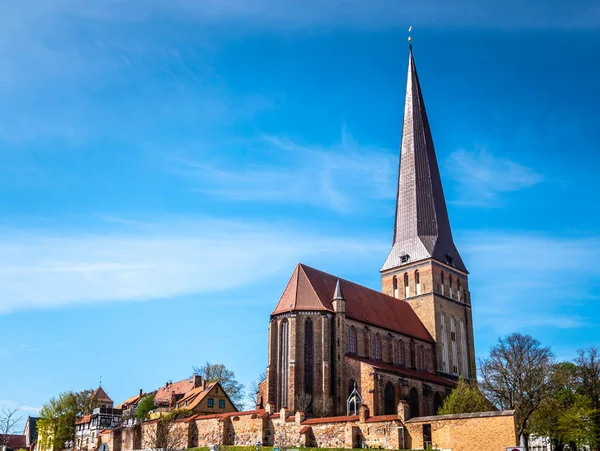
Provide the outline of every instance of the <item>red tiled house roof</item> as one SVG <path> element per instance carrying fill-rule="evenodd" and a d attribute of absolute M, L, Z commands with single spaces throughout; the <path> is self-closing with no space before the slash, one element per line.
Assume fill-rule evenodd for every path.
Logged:
<path fill-rule="evenodd" d="M 91 400 L 96 401 L 107 402 L 111 402 L 112 404 L 112 400 L 103 389 L 102 387 L 98 387 L 92 394 L 90 398 Z"/>
<path fill-rule="evenodd" d="M 217 381 L 209 384 L 205 387 L 202 386 L 194 388 L 185 395 L 182 399 L 177 402 L 177 407 L 192 410 L 202 401 L 217 384 Z"/>
<path fill-rule="evenodd" d="M 0 434 L 0 444 L 5 445 L 9 448 L 15 449 L 22 448 L 27 448 L 26 439 L 26 435 L 8 434 Z"/>
<path fill-rule="evenodd" d="M 408 303 L 374 290 L 337 277 L 302 264 L 298 264 L 283 293 L 272 315 L 301 310 L 333 311 L 332 301 L 338 279 L 339 280 L 346 304 L 346 317 L 380 327 L 429 342 L 433 342 L 432 337 Z"/>
<path fill-rule="evenodd" d="M 174 383 L 168 383 L 164 386 L 158 389 L 154 399 L 155 405 L 171 405 L 173 401 L 178 401 L 187 395 L 192 390 L 196 388 L 199 380 L 195 375 L 191 377 Z"/>

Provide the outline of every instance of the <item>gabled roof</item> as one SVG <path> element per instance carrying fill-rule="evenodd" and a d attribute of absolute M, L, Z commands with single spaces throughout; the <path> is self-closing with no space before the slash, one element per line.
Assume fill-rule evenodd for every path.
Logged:
<path fill-rule="evenodd" d="M 213 382 L 204 387 L 203 386 L 197 387 L 188 392 L 177 404 L 179 408 L 193 410 L 210 392 L 219 382 Z"/>
<path fill-rule="evenodd" d="M 155 395 L 155 404 L 170 402 L 172 395 L 187 395 L 191 390 L 195 388 L 195 378 L 194 376 L 177 382 L 172 383 L 168 383 L 164 386 L 158 389 Z"/>
<path fill-rule="evenodd" d="M 468 272 L 454 244 L 431 132 L 411 46 L 410 48 L 405 103 L 398 185 L 393 247 L 381 270 L 384 271 L 428 258 L 432 258 L 455 267 L 461 271 Z"/>
<path fill-rule="evenodd" d="M 386 295 L 382 293 L 337 277 L 302 264 L 298 264 L 272 315 L 295 311 L 333 311 L 332 302 L 339 278 L 340 289 L 346 302 L 346 316 L 353 319 L 380 327 L 429 342 L 433 342 L 432 338 L 409 304 L 404 301 Z"/>
<path fill-rule="evenodd" d="M 90 398 L 95 401 L 101 401 L 112 402 L 112 400 L 103 389 L 100 385 L 94 392 L 93 392 Z"/>
<path fill-rule="evenodd" d="M 77 420 L 76 423 L 77 425 L 81 424 L 85 424 L 90 422 L 91 420 L 91 415 L 85 415 Z"/>
<path fill-rule="evenodd" d="M 409 368 L 380 361 L 368 359 L 354 355 L 348 354 L 345 357 L 350 359 L 365 363 L 375 369 L 377 369 L 400 376 L 446 386 L 452 388 L 456 387 L 456 383 L 435 374 L 424 371 L 420 371 Z"/>

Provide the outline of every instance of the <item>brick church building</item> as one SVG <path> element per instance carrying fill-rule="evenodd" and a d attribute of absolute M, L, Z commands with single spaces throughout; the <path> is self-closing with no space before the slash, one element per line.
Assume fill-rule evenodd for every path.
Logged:
<path fill-rule="evenodd" d="M 458 378 L 475 379 L 476 374 L 471 305 L 467 270 L 453 240 L 431 133 L 411 47 L 409 59 L 392 248 L 381 269 L 382 292 L 376 291 L 299 263 L 270 317 L 267 377 L 259 390 L 259 404 L 272 403 L 275 409 L 301 410 L 317 416 L 345 415 L 354 414 L 359 404 L 368 405 L 372 415 L 396 415 L 399 406 L 409 406 L 411 417 L 434 415 Z"/>

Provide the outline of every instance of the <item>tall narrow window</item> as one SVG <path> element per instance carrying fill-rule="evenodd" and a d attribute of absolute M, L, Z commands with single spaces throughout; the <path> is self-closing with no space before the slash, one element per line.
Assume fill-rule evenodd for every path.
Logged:
<path fill-rule="evenodd" d="M 374 356 L 375 360 L 381 360 L 382 356 L 382 347 L 381 338 L 379 334 L 377 333 L 374 338 Z"/>
<path fill-rule="evenodd" d="M 421 370 L 425 370 L 425 364 L 424 347 L 423 345 L 419 345 L 418 350 L 418 369 Z"/>
<path fill-rule="evenodd" d="M 280 407 L 288 407 L 288 392 L 289 370 L 289 324 L 287 319 L 282 321 L 280 331 L 280 380 L 279 389 Z"/>
<path fill-rule="evenodd" d="M 364 342 L 364 349 L 365 357 L 369 358 L 370 354 L 370 345 L 369 332 L 367 328 L 365 326 L 363 334 Z"/>
<path fill-rule="evenodd" d="M 451 334 L 452 356 L 452 374 L 458 374 L 458 361 L 457 350 L 456 331 L 455 318 L 452 316 L 450 320 Z"/>
<path fill-rule="evenodd" d="M 395 298 L 397 298 L 399 297 L 398 288 L 398 281 L 397 276 L 394 276 L 393 279 L 393 294 Z"/>
<path fill-rule="evenodd" d="M 457 297 L 458 301 L 461 301 L 461 283 L 460 278 L 457 277 Z"/>
<path fill-rule="evenodd" d="M 416 295 L 420 295 L 421 293 L 421 288 L 419 272 L 417 269 L 415 272 L 415 279 Z"/>
<path fill-rule="evenodd" d="M 348 352 L 351 354 L 356 354 L 357 351 L 356 346 L 357 345 L 356 340 L 356 331 L 355 329 L 352 325 L 349 330 L 348 337 Z"/>
<path fill-rule="evenodd" d="M 405 298 L 409 297 L 410 293 L 409 278 L 408 273 L 405 273 L 404 276 L 404 284 Z"/>
<path fill-rule="evenodd" d="M 442 371 L 448 372 L 448 352 L 447 335 L 447 331 L 445 318 L 444 314 L 441 314 L 440 322 L 441 330 L 441 334 L 442 356 Z"/>
<path fill-rule="evenodd" d="M 469 377 L 468 364 L 468 356 L 466 338 L 466 331 L 464 322 L 461 319 L 460 324 L 460 330 L 461 352 L 461 364 L 462 370 L 461 372 L 463 376 L 467 378 Z"/>
<path fill-rule="evenodd" d="M 443 296 L 445 293 L 445 276 L 443 270 L 441 273 L 441 276 L 440 291 Z"/>
<path fill-rule="evenodd" d="M 314 345 L 313 322 L 309 317 L 305 323 L 305 345 L 304 350 L 305 354 L 304 371 L 304 392 L 307 394 L 312 395 L 313 391 L 313 379 L 314 357 Z"/>
<path fill-rule="evenodd" d="M 405 346 L 403 341 L 399 339 L 398 344 L 398 364 L 404 366 L 405 364 Z"/>
<path fill-rule="evenodd" d="M 453 280 L 452 276 L 449 276 L 449 297 L 452 298 L 453 298 Z"/>

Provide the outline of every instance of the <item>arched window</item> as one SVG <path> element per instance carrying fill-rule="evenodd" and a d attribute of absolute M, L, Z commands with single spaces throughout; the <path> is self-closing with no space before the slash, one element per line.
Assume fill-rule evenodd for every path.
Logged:
<path fill-rule="evenodd" d="M 359 408 L 363 401 L 360 395 L 356 382 L 352 378 L 349 384 L 349 388 L 348 392 L 349 394 L 347 400 L 347 416 L 354 415 L 358 415 Z"/>
<path fill-rule="evenodd" d="M 449 276 L 449 297 L 452 298 L 453 298 L 453 280 L 452 276 Z"/>
<path fill-rule="evenodd" d="M 419 417 L 419 398 L 417 390 L 414 387 L 410 389 L 409 396 L 409 400 L 408 398 L 410 413 L 410 417 Z"/>
<path fill-rule="evenodd" d="M 461 283 L 460 278 L 457 277 L 457 297 L 458 301 L 461 301 Z"/>
<path fill-rule="evenodd" d="M 448 353 L 447 334 L 447 330 L 445 318 L 444 314 L 441 314 L 440 321 L 441 336 L 442 356 L 442 371 L 448 372 Z"/>
<path fill-rule="evenodd" d="M 451 334 L 452 356 L 452 374 L 458 374 L 458 361 L 457 350 L 456 331 L 455 318 L 452 316 L 450 320 Z"/>
<path fill-rule="evenodd" d="M 304 392 L 307 394 L 312 395 L 313 391 L 313 379 L 314 357 L 314 345 L 313 322 L 309 317 L 305 323 L 305 345 L 304 349 L 305 353 L 304 372 Z"/>
<path fill-rule="evenodd" d="M 421 288 L 419 272 L 417 269 L 415 272 L 415 279 L 416 295 L 420 295 L 421 293 Z"/>
<path fill-rule="evenodd" d="M 440 291 L 443 296 L 445 293 L 445 276 L 443 270 L 441 273 L 441 276 Z"/>
<path fill-rule="evenodd" d="M 461 372 L 463 376 L 467 378 L 469 377 L 468 364 L 468 355 L 466 339 L 466 331 L 464 322 L 461 319 L 460 324 L 460 329 L 461 351 L 461 361 L 462 365 L 461 366 L 462 370 Z"/>
<path fill-rule="evenodd" d="M 370 357 L 370 343 L 369 332 L 367 328 L 365 326 L 363 333 L 364 345 L 364 349 L 365 357 L 368 358 Z"/>
<path fill-rule="evenodd" d="M 398 364 L 404 366 L 406 362 L 405 361 L 405 346 L 403 341 L 399 339 L 398 344 Z"/>
<path fill-rule="evenodd" d="M 384 389 L 384 414 L 388 415 L 397 414 L 397 407 L 395 399 L 395 391 L 392 382 L 387 382 Z"/>
<path fill-rule="evenodd" d="M 418 369 L 422 371 L 425 370 L 425 363 L 424 346 L 422 345 L 421 344 L 418 348 Z"/>
<path fill-rule="evenodd" d="M 398 290 L 398 281 L 397 276 L 394 276 L 393 279 L 393 296 L 397 299 L 399 295 Z"/>
<path fill-rule="evenodd" d="M 442 399 L 439 393 L 437 391 L 434 396 L 433 405 L 434 410 L 434 414 L 437 415 L 439 410 L 442 406 L 443 404 Z"/>
<path fill-rule="evenodd" d="M 377 360 L 381 360 L 382 356 L 382 347 L 381 338 L 378 332 L 375 336 L 374 341 L 374 359 Z"/>
<path fill-rule="evenodd" d="M 352 325 L 349 329 L 348 336 L 348 352 L 351 354 L 356 354 L 357 351 L 356 346 L 357 348 L 356 335 L 356 331 L 355 329 Z"/>
<path fill-rule="evenodd" d="M 405 273 L 404 276 L 404 292 L 405 298 L 409 297 L 410 293 L 409 278 L 408 273 Z"/>
<path fill-rule="evenodd" d="M 288 407 L 288 393 L 289 371 L 289 324 L 286 318 L 282 321 L 280 329 L 280 377 L 279 392 L 280 407 Z"/>

